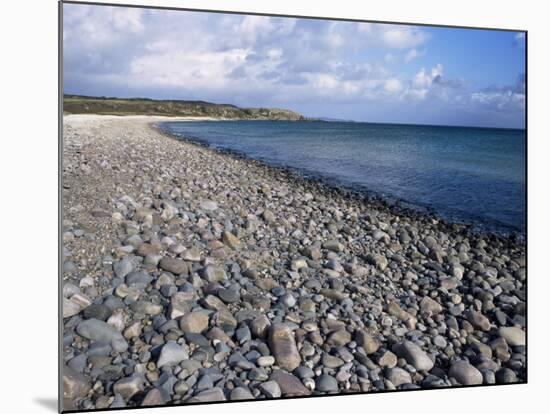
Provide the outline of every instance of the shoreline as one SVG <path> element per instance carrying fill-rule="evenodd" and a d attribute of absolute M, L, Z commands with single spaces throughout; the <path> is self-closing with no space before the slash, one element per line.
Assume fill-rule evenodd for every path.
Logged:
<path fill-rule="evenodd" d="M 171 120 L 150 122 L 149 127 L 155 131 L 171 139 L 202 147 L 219 154 L 259 164 L 273 170 L 274 174 L 280 173 L 287 174 L 291 180 L 301 180 L 311 183 L 315 183 L 320 187 L 326 187 L 359 199 L 380 209 L 385 209 L 388 213 L 412 217 L 418 220 L 424 219 L 430 221 L 436 221 L 447 231 L 462 233 L 469 235 L 478 235 L 484 237 L 496 237 L 516 243 L 526 243 L 526 230 L 520 230 L 505 223 L 485 221 L 480 218 L 474 218 L 461 220 L 448 218 L 437 212 L 433 207 L 420 205 L 392 196 L 384 196 L 366 188 L 359 189 L 319 176 L 311 175 L 307 177 L 308 172 L 285 166 L 266 163 L 251 157 L 240 151 L 222 148 L 214 148 L 207 142 L 198 138 L 179 136 L 162 129 L 161 122 L 171 122 Z M 184 119 L 190 121 L 208 121 L 197 119 Z"/>
<path fill-rule="evenodd" d="M 166 118 L 70 115 L 63 118 L 63 367 L 64 409 L 99 409 L 202 402 L 390 391 L 404 389 L 526 383 L 526 253 L 524 244 L 494 235 L 471 234 L 468 230 L 373 199 L 246 158 L 237 157 L 163 133 L 151 125 Z"/>

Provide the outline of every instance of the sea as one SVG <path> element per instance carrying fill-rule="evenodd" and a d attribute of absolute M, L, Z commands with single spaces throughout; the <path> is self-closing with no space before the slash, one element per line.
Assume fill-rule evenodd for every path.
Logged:
<path fill-rule="evenodd" d="M 320 121 L 302 122 L 280 121 L 186 121 L 184 122 L 161 122 L 158 127 L 165 132 L 180 138 L 197 142 L 219 150 L 231 151 L 273 166 L 283 167 L 310 178 L 317 178 L 328 183 L 383 198 L 392 203 L 436 215 L 448 222 L 469 224 L 479 230 L 508 234 L 513 233 L 524 234 L 526 227 L 526 135 L 523 129 L 509 129 Z"/>

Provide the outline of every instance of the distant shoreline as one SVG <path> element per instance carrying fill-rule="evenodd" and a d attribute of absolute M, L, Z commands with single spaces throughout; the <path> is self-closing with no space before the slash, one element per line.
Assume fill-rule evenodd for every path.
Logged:
<path fill-rule="evenodd" d="M 271 108 L 272 110 L 281 111 L 279 115 L 273 116 L 258 114 L 262 111 L 269 111 L 270 108 L 242 108 L 233 104 L 215 103 L 199 100 L 163 99 L 158 99 L 137 97 L 123 98 L 116 97 L 64 94 L 64 112 L 68 114 L 86 114 L 132 116 L 136 115 L 151 116 L 197 116 L 196 111 L 198 107 L 202 111 L 206 108 L 229 108 L 237 111 L 252 111 L 251 114 L 229 117 L 200 115 L 205 120 L 283 120 L 317 122 L 335 122 L 382 125 L 461 128 L 505 130 L 515 130 L 526 131 L 526 127 L 520 128 L 511 128 L 469 125 L 431 124 L 400 122 L 367 121 L 348 119 L 342 119 L 323 116 L 305 116 L 289 109 Z M 187 109 L 187 113 L 171 113 L 172 108 L 165 108 L 156 112 L 152 106 L 156 105 L 193 105 L 197 107 L 194 114 L 188 112 L 192 109 Z M 149 105 L 145 108 L 136 108 L 140 103 Z M 123 110 L 124 105 L 128 105 L 131 107 Z M 93 103 L 93 107 L 88 106 Z"/>
<path fill-rule="evenodd" d="M 142 98 L 125 99 L 106 97 L 95 97 L 75 95 L 63 95 L 63 111 L 70 114 L 98 114 L 119 115 L 123 116 L 132 115 L 187 117 L 216 118 L 247 120 L 273 120 L 306 121 L 309 119 L 298 113 L 287 109 L 275 108 L 243 108 L 229 104 L 220 104 L 203 101 L 179 100 L 157 100 Z"/>

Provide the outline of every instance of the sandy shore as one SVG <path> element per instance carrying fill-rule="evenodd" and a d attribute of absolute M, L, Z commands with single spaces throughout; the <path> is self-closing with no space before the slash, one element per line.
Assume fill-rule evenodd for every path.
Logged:
<path fill-rule="evenodd" d="M 526 382 L 525 314 L 526 274 L 525 248 L 522 243 L 489 235 L 473 235 L 460 226 L 452 226 L 297 177 L 290 173 L 165 136 L 150 127 L 151 123 L 176 118 L 69 115 L 64 117 L 63 190 L 63 323 L 63 374 L 65 410 L 265 398 L 515 382 Z"/>

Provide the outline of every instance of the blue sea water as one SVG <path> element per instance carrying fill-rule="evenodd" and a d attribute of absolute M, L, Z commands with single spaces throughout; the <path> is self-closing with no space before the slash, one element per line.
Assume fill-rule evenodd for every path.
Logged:
<path fill-rule="evenodd" d="M 478 227 L 501 232 L 525 232 L 525 193 L 526 189 L 525 160 L 525 130 L 339 122 L 231 121 L 195 121 L 189 122 L 164 122 L 159 125 L 162 130 L 175 136 L 198 141 L 214 148 L 235 151 L 262 162 L 295 170 L 305 175 L 321 178 L 331 183 L 376 194 L 392 201 L 400 200 L 410 207 L 431 211 L 449 221 L 473 224 Z"/>

